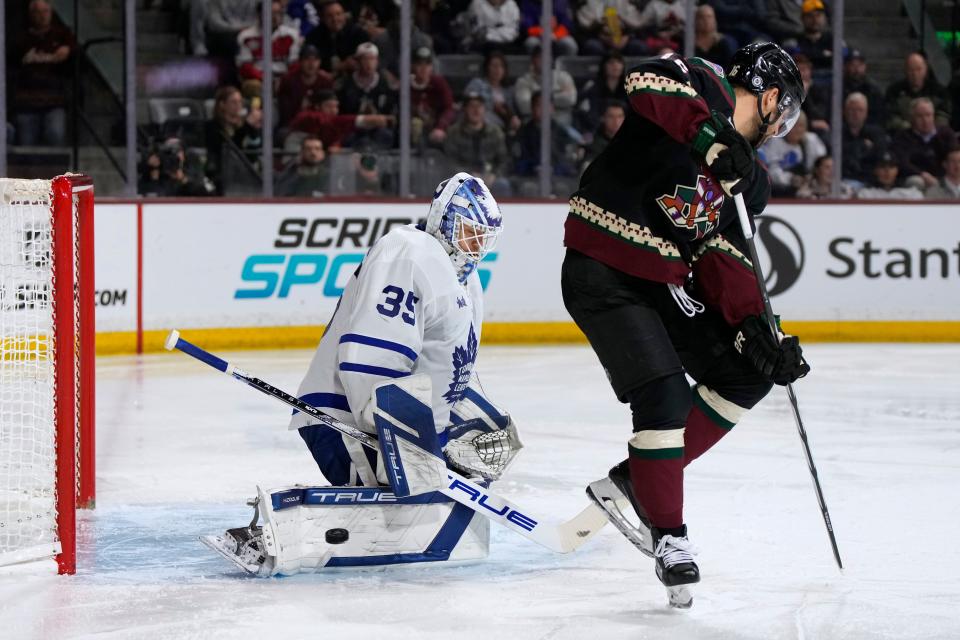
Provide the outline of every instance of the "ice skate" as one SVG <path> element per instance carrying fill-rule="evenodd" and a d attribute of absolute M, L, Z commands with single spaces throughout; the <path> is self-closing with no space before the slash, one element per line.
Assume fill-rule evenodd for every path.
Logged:
<path fill-rule="evenodd" d="M 273 565 L 273 559 L 263 552 L 262 529 L 257 523 L 259 516 L 258 502 L 252 499 L 251 504 L 255 510 L 253 519 L 249 526 L 229 529 L 222 534 L 201 536 L 198 538 L 203 544 L 240 568 L 252 574 L 261 576 L 270 575 Z"/>
<path fill-rule="evenodd" d="M 656 545 L 654 555 L 656 562 L 656 572 L 658 577 L 667 589 L 670 606 L 678 608 L 688 608 L 692 606 L 692 595 L 689 589 L 689 585 L 699 582 L 700 578 L 698 567 L 693 558 L 697 551 L 686 535 L 686 526 L 683 525 L 683 536 L 661 535 L 654 528 L 653 532 Z"/>
<path fill-rule="evenodd" d="M 634 497 L 630 479 L 628 461 L 624 461 L 611 469 L 608 476 L 589 484 L 586 490 L 588 497 L 602 509 L 612 524 L 633 544 L 647 556 L 654 557 L 653 540 L 649 521 L 643 508 Z M 631 511 L 634 516 L 627 516 Z"/>

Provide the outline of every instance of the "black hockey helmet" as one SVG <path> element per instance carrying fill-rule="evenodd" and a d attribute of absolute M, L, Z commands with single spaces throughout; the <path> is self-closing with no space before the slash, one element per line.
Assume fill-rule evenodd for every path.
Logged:
<path fill-rule="evenodd" d="M 763 115 L 758 99 L 758 112 L 761 119 L 760 133 L 761 139 L 770 125 L 782 116 L 783 124 L 776 133 L 776 137 L 782 137 L 793 127 L 799 117 L 801 106 L 806 96 L 799 70 L 793 59 L 778 44 L 767 42 L 747 44 L 734 54 L 727 77 L 731 84 L 741 86 L 759 97 L 767 90 L 775 87 L 779 89 L 779 98 L 776 114 Z"/>

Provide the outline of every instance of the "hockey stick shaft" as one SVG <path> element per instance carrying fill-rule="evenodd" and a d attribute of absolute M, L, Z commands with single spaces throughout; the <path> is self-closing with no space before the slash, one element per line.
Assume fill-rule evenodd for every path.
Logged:
<path fill-rule="evenodd" d="M 570 520 L 558 525 L 552 525 L 533 515 L 526 509 L 507 500 L 453 471 L 447 469 L 447 484 L 437 490 L 455 501 L 537 543 L 556 552 L 567 553 L 576 549 L 603 527 L 607 520 L 601 511 L 593 505 L 589 505 L 579 514 Z M 258 378 L 252 376 L 224 360 L 181 338 L 178 331 L 174 330 L 166 338 L 165 347 L 169 350 L 176 349 L 193 357 L 261 392 L 277 399 L 291 407 L 309 415 L 322 424 L 358 441 L 363 445 L 378 451 L 377 440 L 365 432 L 344 423 L 324 413 L 315 407 Z"/>
<path fill-rule="evenodd" d="M 799 409 L 798 400 L 792 384 L 787 383 L 786 390 L 813 483 L 818 502 L 832 549 L 835 560 L 839 568 L 843 568 L 842 562 L 828 509 L 826 504 L 806 432 Z M 734 198 L 742 231 L 747 243 L 759 291 L 763 301 L 767 321 L 775 341 L 779 341 L 779 334 L 758 256 L 752 225 L 746 209 L 742 194 L 736 194 Z"/>

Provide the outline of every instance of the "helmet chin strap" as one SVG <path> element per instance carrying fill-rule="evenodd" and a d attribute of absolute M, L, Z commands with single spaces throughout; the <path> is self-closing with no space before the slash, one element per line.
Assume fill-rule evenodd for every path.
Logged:
<path fill-rule="evenodd" d="M 762 95 L 757 97 L 757 113 L 760 120 L 760 124 L 758 128 L 758 133 L 756 138 L 753 142 L 753 146 L 755 149 L 759 147 L 765 139 L 766 134 L 769 127 L 773 122 L 772 117 L 775 113 L 775 109 L 765 116 L 762 110 Z"/>

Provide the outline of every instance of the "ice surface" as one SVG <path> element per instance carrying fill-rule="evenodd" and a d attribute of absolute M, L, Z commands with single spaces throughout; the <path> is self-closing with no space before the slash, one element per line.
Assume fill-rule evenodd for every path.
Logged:
<path fill-rule="evenodd" d="M 508 531 L 494 528 L 489 561 L 462 567 L 427 566 L 337 572 L 268 580 L 245 577 L 197 541 L 197 536 L 246 523 L 251 511 L 243 503 L 255 487 L 321 481 L 299 436 L 285 430 L 287 408 L 181 354 L 103 358 L 98 363 L 98 491 L 96 512 L 81 516 L 79 570 L 75 577 L 52 576 L 53 562 L 0 569 L 0 638 L 380 638 L 699 639 L 960 638 L 960 499 L 960 345 L 811 345 L 805 350 L 815 369 L 796 388 L 847 569 L 841 576 L 834 565 L 784 392 L 778 388 L 712 451 L 687 470 L 686 516 L 704 574 L 691 611 L 670 611 L 650 562 L 609 527 L 573 555 L 555 555 Z M 630 426 L 627 408 L 615 402 L 592 352 L 587 347 L 513 348 L 482 348 L 479 367 L 487 392 L 514 413 L 526 446 L 507 480 L 496 487 L 517 501 L 564 520 L 585 506 L 584 485 L 623 457 Z M 293 392 L 310 356 L 306 351 L 228 353 L 233 363 Z"/>

